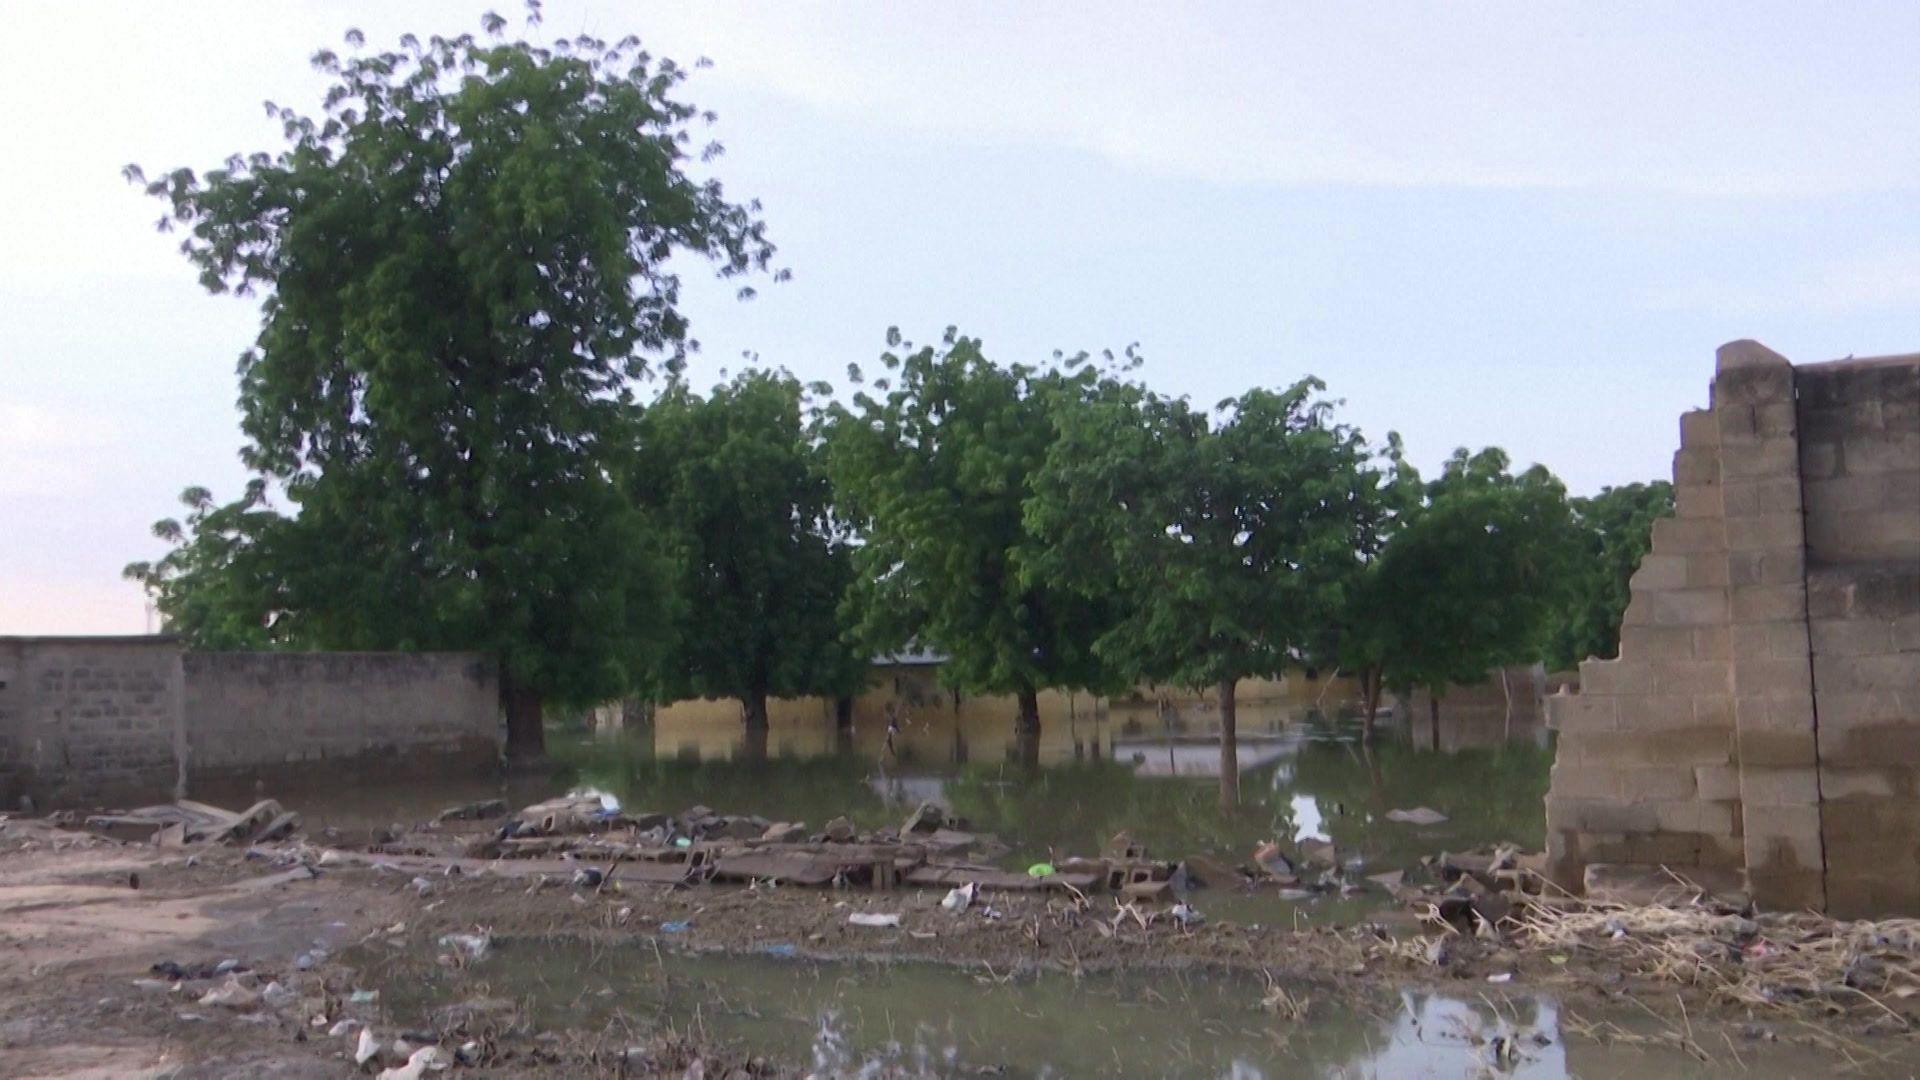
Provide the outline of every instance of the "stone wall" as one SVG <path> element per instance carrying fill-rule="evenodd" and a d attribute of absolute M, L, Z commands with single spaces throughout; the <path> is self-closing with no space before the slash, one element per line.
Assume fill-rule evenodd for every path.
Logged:
<path fill-rule="evenodd" d="M 308 772 L 314 765 L 349 760 L 360 766 L 396 772 L 425 757 L 447 764 L 489 765 L 497 759 L 499 742 L 498 690 L 491 664 L 470 653 L 212 653 L 190 652 L 184 656 L 184 730 L 190 780 L 271 777 Z"/>
<path fill-rule="evenodd" d="M 1814 365 L 1795 369 L 1801 427 L 1800 458 L 1807 514 L 1808 614 L 1817 717 L 1817 756 L 1828 905 L 1838 911 L 1915 910 L 1920 889 L 1920 558 L 1920 363 L 1898 359 Z"/>
<path fill-rule="evenodd" d="M 167 637 L 103 638 L 0 638 L 0 805 L 13 806 L 25 795 L 43 806 L 124 804 L 177 797 L 201 784 L 246 778 L 277 782 L 296 773 L 311 778 L 316 765 L 337 765 L 354 777 L 433 762 L 440 769 L 490 767 L 497 759 L 500 736 L 497 687 L 491 664 L 474 654 L 391 654 L 187 653 Z"/>
<path fill-rule="evenodd" d="M 1656 523 L 1651 551 L 1634 575 L 1618 658 L 1582 663 L 1579 694 L 1550 698 L 1549 721 L 1561 733 L 1547 809 L 1551 864 L 1569 886 L 1592 864 L 1627 864 L 1742 873 L 1756 898 L 1771 906 L 1828 908 L 1842 912 L 1920 909 L 1920 826 L 1913 775 L 1920 762 L 1920 486 L 1920 356 L 1795 367 L 1755 342 L 1736 342 L 1720 349 L 1710 406 L 1683 416 L 1674 468 L 1676 515 Z"/>
<path fill-rule="evenodd" d="M 177 782 L 176 743 L 182 692 L 180 650 L 169 638 L 0 638 L 0 804 L 11 809 L 22 795 L 32 794 L 41 802 L 59 802 L 68 791 L 98 792 L 104 798 L 167 794 Z"/>

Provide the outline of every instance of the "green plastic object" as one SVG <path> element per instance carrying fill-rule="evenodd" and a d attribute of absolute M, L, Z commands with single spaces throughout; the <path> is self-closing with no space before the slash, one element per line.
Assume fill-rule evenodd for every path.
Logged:
<path fill-rule="evenodd" d="M 1048 863 L 1042 862 L 1031 865 L 1028 870 L 1030 877 L 1040 878 L 1050 876 L 1056 873 L 1055 867 Z"/>

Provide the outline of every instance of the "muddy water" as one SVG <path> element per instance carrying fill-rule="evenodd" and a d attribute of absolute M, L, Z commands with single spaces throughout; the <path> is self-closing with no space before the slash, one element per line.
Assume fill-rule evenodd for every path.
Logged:
<path fill-rule="evenodd" d="M 572 781 L 613 792 L 629 807 L 676 810 L 699 802 L 718 809 L 819 824 L 844 813 L 866 828 L 895 824 L 922 798 L 942 802 L 980 831 L 994 833 L 1015 849 L 1008 864 L 1022 866 L 1058 855 L 1096 853 L 1114 833 L 1125 830 L 1164 858 L 1204 852 L 1239 862 L 1264 838 L 1331 840 L 1369 873 L 1410 865 L 1426 854 L 1507 841 L 1535 850 L 1543 843 L 1543 809 L 1551 751 L 1538 728 L 1472 730 L 1456 725 L 1434 734 L 1423 721 L 1416 732 L 1385 726 L 1371 745 L 1362 744 L 1356 722 L 1315 719 L 1261 724 L 1241 741 L 1242 805 L 1223 813 L 1217 799 L 1218 744 L 1191 738 L 1116 735 L 1107 754 L 1032 767 L 1000 762 L 903 760 L 851 751 L 746 762 L 730 758 L 727 732 L 716 733 L 711 759 L 677 749 L 668 756 L 646 731 L 555 740 L 555 754 L 573 767 Z M 1421 805 L 1448 815 L 1443 823 L 1420 827 L 1387 820 L 1388 812 Z"/>
<path fill-rule="evenodd" d="M 507 942 L 464 973 L 444 972 L 388 984 L 389 1005 L 401 1021 L 423 1019 L 434 1006 L 477 993 L 527 1002 L 536 1026 L 625 1033 L 664 1029 L 691 1033 L 832 1075 L 878 1075 L 887 1067 L 912 1075 L 961 1075 L 1003 1069 L 1011 1076 L 1637 1077 L 1710 1076 L 1733 1058 L 1709 1066 L 1660 1045 L 1604 1048 L 1569 1035 L 1558 1005 L 1545 997 L 1405 992 L 1369 1012 L 1292 993 L 1286 1001 L 1305 1007 L 1303 1019 L 1292 1018 L 1275 989 L 1253 978 L 1201 972 L 1073 977 L 1052 973 L 1011 980 L 921 964 L 824 964 L 776 958 L 687 957 L 642 947 L 594 950 L 549 942 Z M 1806 1075 L 1818 1062 L 1777 1044 L 1744 1059 L 1755 1077 Z M 1620 1017 L 1629 1032 L 1645 1025 Z"/>

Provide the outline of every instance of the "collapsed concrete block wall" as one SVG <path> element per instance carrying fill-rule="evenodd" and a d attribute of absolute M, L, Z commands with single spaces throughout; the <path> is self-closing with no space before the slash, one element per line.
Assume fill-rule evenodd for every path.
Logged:
<path fill-rule="evenodd" d="M 310 774 L 315 763 L 338 763 L 350 777 L 389 767 L 408 768 L 430 761 L 442 769 L 491 767 L 498 759 L 501 729 L 494 665 L 478 654 L 252 653 L 188 653 L 171 637 L 0 638 L 0 805 L 13 806 L 26 795 L 42 806 L 123 804 L 174 797 L 200 784 L 242 779 L 277 782 L 294 774 Z"/>
<path fill-rule="evenodd" d="M 1582 663 L 1579 692 L 1549 699 L 1549 722 L 1560 735 L 1547 808 L 1550 862 L 1570 886 L 1594 863 L 1742 873 L 1755 898 L 1771 906 L 1823 908 L 1842 913 L 1920 910 L 1920 808 L 1914 783 L 1920 764 L 1920 355 L 1795 366 L 1754 342 L 1736 342 L 1720 349 L 1709 407 L 1683 415 L 1674 468 L 1676 515 L 1655 524 L 1652 549 L 1634 575 L 1617 658 Z"/>

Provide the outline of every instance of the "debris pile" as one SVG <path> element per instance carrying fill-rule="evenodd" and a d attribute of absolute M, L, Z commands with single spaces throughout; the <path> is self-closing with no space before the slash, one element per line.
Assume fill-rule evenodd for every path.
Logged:
<path fill-rule="evenodd" d="M 286 811 L 273 799 L 262 800 L 238 813 L 202 803 L 182 799 L 173 803 L 86 816 L 79 824 L 87 831 L 116 840 L 151 843 L 166 848 L 202 843 L 251 844 L 285 838 L 299 826 L 299 814 Z"/>
<path fill-rule="evenodd" d="M 1617 964 L 1627 973 L 1659 982 L 1706 989 L 1716 999 L 1753 1010 L 1852 1015 L 1893 1031 L 1912 1032 L 1920 1022 L 1920 920 L 1905 918 L 1843 922 L 1808 912 L 1766 913 L 1712 898 L 1696 887 L 1689 890 L 1696 899 L 1665 905 L 1634 905 L 1560 896 L 1541 898 L 1520 908 L 1510 923 L 1515 945 Z"/>

